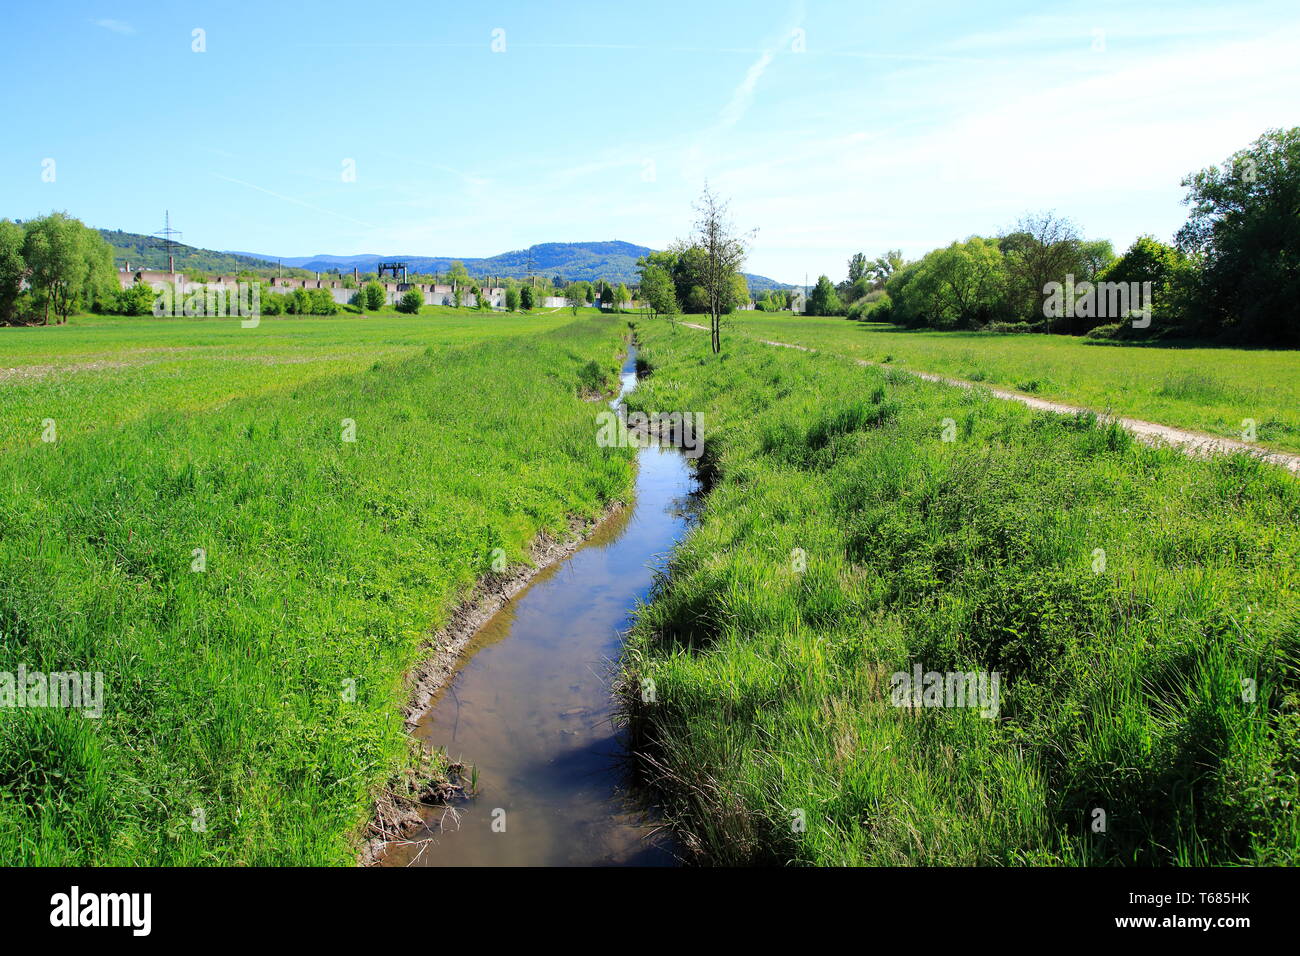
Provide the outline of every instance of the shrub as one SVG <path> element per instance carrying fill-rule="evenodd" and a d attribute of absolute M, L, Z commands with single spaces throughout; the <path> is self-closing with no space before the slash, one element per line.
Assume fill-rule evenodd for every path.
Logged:
<path fill-rule="evenodd" d="M 985 326 L 984 331 L 997 334 L 1007 334 L 1028 333 L 1033 330 L 1029 323 L 1022 321 L 1016 322 L 994 321 Z"/>
<path fill-rule="evenodd" d="M 135 282 L 130 286 L 117 292 L 110 309 L 117 314 L 127 316 L 142 316 L 151 314 L 157 294 L 151 286 L 143 282 Z"/>
<path fill-rule="evenodd" d="M 1124 327 L 1122 323 L 1111 323 L 1095 327 L 1086 333 L 1086 338 L 1098 340 L 1107 340 L 1119 338 Z"/>
<path fill-rule="evenodd" d="M 370 281 L 363 289 L 363 300 L 359 303 L 365 309 L 371 311 L 379 311 L 386 302 L 386 289 L 376 281 Z"/>
<path fill-rule="evenodd" d="M 418 314 L 424 302 L 423 294 L 417 288 L 412 288 L 403 293 L 396 305 L 397 311 L 407 314 Z"/>

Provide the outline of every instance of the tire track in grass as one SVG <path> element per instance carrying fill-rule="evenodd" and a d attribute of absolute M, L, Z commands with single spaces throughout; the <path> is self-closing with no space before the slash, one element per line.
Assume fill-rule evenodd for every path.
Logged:
<path fill-rule="evenodd" d="M 1217 454 L 1246 453 L 1267 463 L 1280 466 L 1300 476 L 1300 455 L 1263 449 L 1247 442 L 1215 436 L 1128 417 L 1101 416 L 1104 420 L 1116 422 L 1146 444 L 1154 446 L 1169 445 L 1192 457 L 1205 457 Z M 932 382 L 969 389 L 981 387 L 997 398 L 1018 402 L 1036 410 L 1069 415 L 1092 412 L 1087 407 L 1036 398 L 1014 391 L 981 385 L 961 379 L 946 377 L 931 373 L 898 368 L 902 372 Z M 810 352 L 819 352 L 815 348 L 772 340 L 754 339 L 762 344 Z M 861 366 L 891 368 L 897 367 L 829 352 L 825 354 L 851 361 Z M 695 323 L 679 322 L 681 326 L 702 331 L 710 331 L 707 327 Z"/>

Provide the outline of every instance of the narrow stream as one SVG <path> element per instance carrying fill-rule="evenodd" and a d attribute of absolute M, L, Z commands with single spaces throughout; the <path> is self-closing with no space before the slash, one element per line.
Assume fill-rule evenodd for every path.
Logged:
<path fill-rule="evenodd" d="M 653 446 L 639 450 L 634 503 L 601 526 L 570 558 L 546 570 L 481 628 L 467 649 L 465 662 L 418 724 L 417 737 L 478 769 L 478 794 L 449 812 L 437 807 L 424 810 L 425 829 L 389 847 L 383 865 L 672 865 L 675 861 L 670 840 L 626 793 L 620 764 L 623 740 L 612 724 L 611 676 L 636 602 L 647 597 L 654 573 L 686 530 L 693 480 L 683 456 L 675 449 Z M 614 406 L 635 386 L 635 349 L 632 345 L 621 373 L 622 385 Z"/>

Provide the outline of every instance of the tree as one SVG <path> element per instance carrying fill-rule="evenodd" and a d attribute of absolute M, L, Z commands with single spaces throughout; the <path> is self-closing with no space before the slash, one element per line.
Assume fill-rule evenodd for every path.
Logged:
<path fill-rule="evenodd" d="M 620 283 L 613 291 L 613 301 L 615 306 L 615 310 L 621 312 L 624 304 L 631 300 L 631 296 L 627 287 L 624 283 Z"/>
<path fill-rule="evenodd" d="M 1012 311 L 1034 320 L 1041 318 L 1048 283 L 1064 283 L 1068 275 L 1084 276 L 1089 268 L 1083 258 L 1078 230 L 1071 221 L 1049 211 L 1023 216 L 1014 230 L 1000 239 L 999 246 L 1005 258 L 1009 282 L 1008 293 Z"/>
<path fill-rule="evenodd" d="M 1096 281 L 1103 272 L 1115 262 L 1116 258 L 1112 244 L 1109 240 L 1082 240 L 1080 244 L 1080 256 L 1087 270 L 1083 277 L 1088 281 Z"/>
<path fill-rule="evenodd" d="M 1183 179 L 1182 184 L 1189 192 L 1183 201 L 1192 208 L 1188 220 L 1175 237 L 1179 248 L 1201 260 L 1201 272 L 1195 288 L 1195 301 L 1206 331 L 1231 331 L 1248 340 L 1271 344 L 1300 345 L 1300 184 L 1300 127 L 1267 131 L 1252 144 L 1229 157 L 1222 168 L 1213 165 Z"/>
<path fill-rule="evenodd" d="M 516 286 L 512 284 L 506 288 L 505 297 L 505 306 L 507 311 L 514 312 L 520 308 L 521 296 L 520 289 Z"/>
<path fill-rule="evenodd" d="M 673 316 L 678 313 L 679 308 L 672 279 L 667 269 L 655 262 L 653 256 L 640 260 L 640 296 L 654 315 L 663 315 L 668 317 L 671 325 Z"/>
<path fill-rule="evenodd" d="M 576 315 L 579 309 L 586 304 L 586 294 L 585 283 L 573 282 L 566 289 L 566 304 L 570 308 L 573 315 Z"/>
<path fill-rule="evenodd" d="M 1160 242 L 1151 236 L 1140 236 L 1123 255 L 1101 274 L 1100 279 L 1107 282 L 1128 283 L 1151 283 L 1151 311 L 1164 327 L 1182 320 L 1186 309 L 1185 299 L 1192 290 L 1195 278 L 1193 263 L 1178 249 Z"/>
<path fill-rule="evenodd" d="M 387 296 L 385 287 L 376 281 L 370 281 L 363 287 L 359 303 L 364 310 L 375 311 L 381 310 L 386 301 Z"/>
<path fill-rule="evenodd" d="M 826 275 L 821 275 L 809 296 L 806 309 L 806 315 L 830 316 L 843 314 L 844 306 L 830 279 Z"/>
<path fill-rule="evenodd" d="M 471 278 L 463 262 L 456 260 L 451 263 L 447 277 L 449 284 L 456 288 L 461 286 L 470 284 Z"/>
<path fill-rule="evenodd" d="M 888 251 L 875 259 L 867 269 L 866 274 L 873 282 L 875 289 L 883 289 L 890 278 L 898 272 L 907 264 L 900 250 L 895 249 Z"/>
<path fill-rule="evenodd" d="M 519 303 L 523 310 L 530 311 L 536 307 L 536 297 L 532 287 L 525 285 L 519 289 L 518 295 L 519 297 Z"/>
<path fill-rule="evenodd" d="M 423 294 L 417 288 L 411 288 L 402 294 L 396 306 L 397 311 L 407 314 L 418 314 L 424 302 Z"/>
<path fill-rule="evenodd" d="M 864 253 L 858 252 L 853 255 L 848 262 L 848 280 L 850 284 L 854 283 L 867 276 L 868 265 L 868 261 Z"/>
<path fill-rule="evenodd" d="M 720 352 L 720 316 L 733 307 L 736 287 L 734 280 L 744 261 L 746 249 L 746 238 L 733 234 L 733 227 L 728 214 L 728 203 L 712 192 L 706 183 L 701 196 L 695 207 L 697 218 L 695 225 L 696 245 L 703 253 L 701 285 L 709 309 L 712 351 L 716 354 Z"/>
<path fill-rule="evenodd" d="M 98 233 L 63 213 L 56 212 L 25 223 L 22 257 L 27 266 L 30 284 L 42 310 L 45 324 L 49 323 L 49 311 L 53 310 L 60 323 L 65 322 L 73 312 L 107 296 L 117 285 L 112 263 L 112 250 Z"/>
<path fill-rule="evenodd" d="M 17 308 L 23 280 L 27 277 L 28 269 L 23 254 L 25 235 L 22 226 L 7 219 L 0 220 L 0 324 L 11 324 L 18 320 Z"/>

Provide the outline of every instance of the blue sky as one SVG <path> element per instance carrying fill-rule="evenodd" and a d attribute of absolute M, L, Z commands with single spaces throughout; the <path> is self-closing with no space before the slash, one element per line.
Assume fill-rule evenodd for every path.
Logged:
<path fill-rule="evenodd" d="M 621 239 L 659 247 L 690 232 L 692 202 L 706 178 L 731 201 L 737 226 L 756 229 L 747 270 L 795 283 L 824 272 L 841 279 L 850 253 L 899 247 L 912 256 L 966 235 L 995 233 L 1028 211 L 1052 208 L 1120 247 L 1147 232 L 1167 240 L 1185 218 L 1181 176 L 1222 159 L 1269 128 L 1300 124 L 1300 5 L 1293 3 L 1033 3 L 695 2 L 413 4 L 310 3 L 246 4 L 47 3 L 10 6 L 5 12 L 4 146 L 0 153 L 0 215 L 18 219 L 61 208 L 93 225 L 149 233 L 161 227 L 164 208 L 192 245 L 286 255 L 363 253 L 486 256 L 538 242 Z M 194 52 L 194 29 L 204 30 L 205 52 Z"/>

